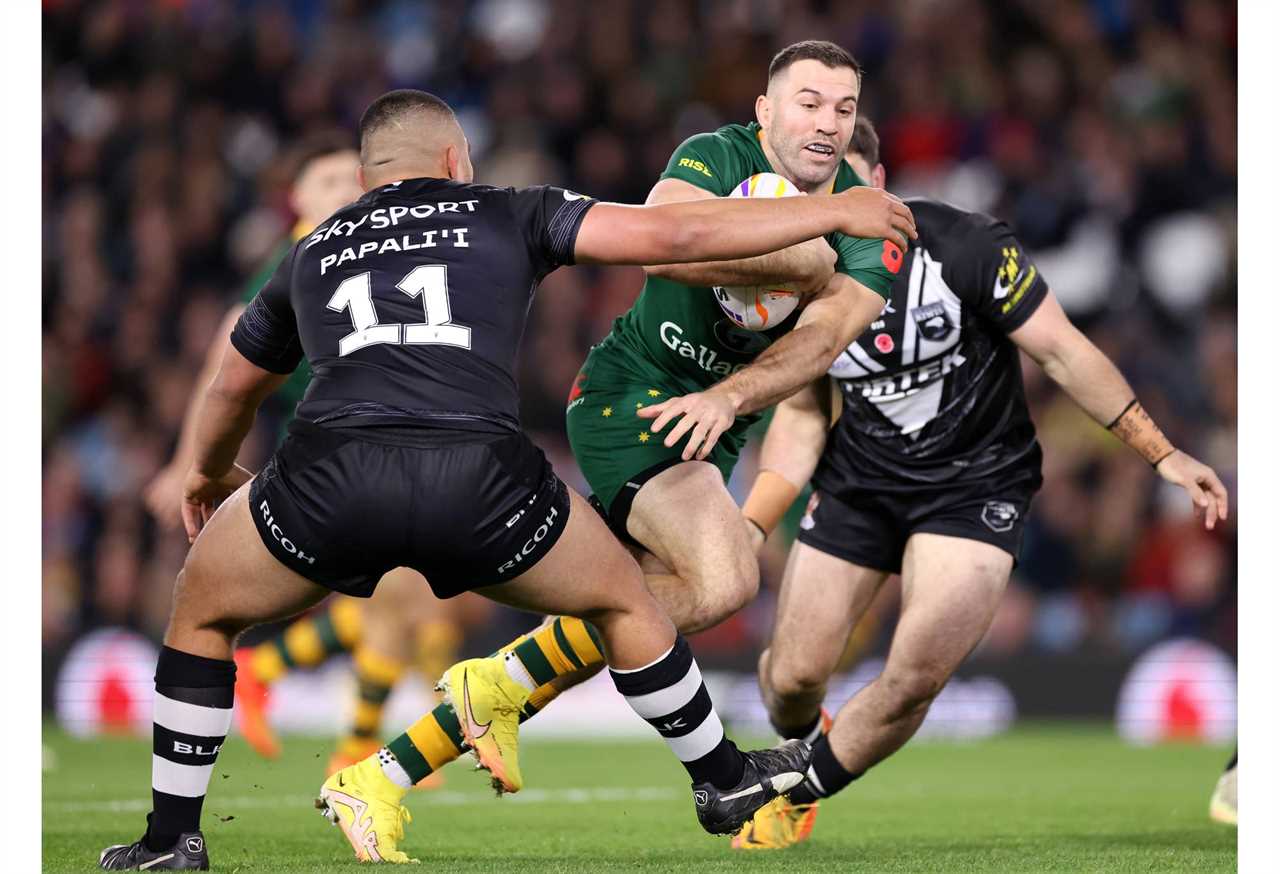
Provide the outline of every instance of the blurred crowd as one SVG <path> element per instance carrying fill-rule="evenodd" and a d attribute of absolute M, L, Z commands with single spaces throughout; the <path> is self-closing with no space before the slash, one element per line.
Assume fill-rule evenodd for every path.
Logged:
<path fill-rule="evenodd" d="M 110 624 L 160 633 L 186 537 L 155 526 L 139 496 L 171 451 L 206 348 L 227 306 L 290 228 L 288 149 L 303 134 L 336 128 L 352 131 L 369 100 L 392 87 L 424 87 L 454 104 L 473 147 L 478 181 L 508 186 L 554 182 L 607 199 L 641 202 L 676 144 L 692 133 L 750 119 L 773 52 L 798 38 L 828 38 L 850 49 L 866 68 L 860 112 L 877 123 L 892 191 L 932 195 L 1009 220 L 1075 321 L 1118 363 L 1174 442 L 1216 468 L 1234 497 L 1236 479 L 1235 6 L 1209 0 L 941 0 L 806 2 L 779 0 L 479 0 L 238 0 L 43 0 L 43 90 L 43 638 L 47 665 L 85 630 Z M 1237 575 L 1234 523 L 1207 534 L 1142 461 L 1091 422 L 1031 364 L 1024 375 L 1045 452 L 1045 486 L 1035 502 L 1012 588 L 984 648 L 991 653 L 1094 650 L 1130 653 L 1175 633 L 1204 637 L 1234 653 Z M 639 269 L 573 268 L 552 274 L 538 295 L 520 367 L 525 423 L 568 482 L 583 487 L 563 435 L 563 400 L 585 351 L 632 301 L 643 281 Z M 765 592 L 751 609 L 703 638 L 704 662 L 757 652 L 768 627 L 786 539 L 775 536 L 764 562 Z M 283 409 L 264 415 L 243 460 L 254 466 L 271 450 Z M 741 499 L 754 472 L 750 451 L 732 486 Z"/>

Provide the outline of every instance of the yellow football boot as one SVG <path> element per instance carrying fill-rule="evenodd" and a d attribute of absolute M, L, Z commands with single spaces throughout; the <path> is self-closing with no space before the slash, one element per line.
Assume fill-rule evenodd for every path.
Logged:
<path fill-rule="evenodd" d="M 326 769 L 326 776 L 331 776 L 338 771 L 355 764 L 370 756 L 375 756 L 384 744 L 375 739 L 361 739 L 349 738 L 340 742 L 328 761 Z M 444 787 L 445 780 L 442 772 L 433 772 L 415 784 L 414 789 L 430 791 Z"/>
<path fill-rule="evenodd" d="M 487 658 L 465 660 L 450 667 L 436 688 L 456 714 L 466 742 L 481 768 L 490 772 L 492 786 L 498 794 L 519 792 L 523 785 L 518 760 L 518 730 L 520 714 L 530 694 L 524 687 L 510 678 L 505 670 L 503 654 Z"/>
<path fill-rule="evenodd" d="M 1221 776 L 1215 788 L 1210 804 L 1210 818 L 1217 822 L 1230 825 L 1238 825 L 1238 788 L 1237 767 L 1232 767 Z"/>
<path fill-rule="evenodd" d="M 743 850 L 782 849 L 806 840 L 811 835 L 818 808 L 818 803 L 793 805 L 784 797 L 779 797 L 757 810 L 753 817 L 733 838 L 731 844 L 732 848 Z"/>
<path fill-rule="evenodd" d="M 315 805 L 328 820 L 340 828 L 354 850 L 358 860 L 365 862 L 418 863 L 419 859 L 413 859 L 396 847 L 404 835 L 404 824 L 412 821 L 409 812 L 401 803 L 406 791 L 385 776 L 375 755 L 335 773 L 323 783 Z"/>

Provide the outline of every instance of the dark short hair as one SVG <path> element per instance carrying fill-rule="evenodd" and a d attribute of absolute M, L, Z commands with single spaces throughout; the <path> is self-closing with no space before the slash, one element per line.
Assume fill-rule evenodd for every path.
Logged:
<path fill-rule="evenodd" d="M 856 121 L 853 133 L 846 154 L 855 154 L 861 157 L 873 168 L 879 163 L 880 147 L 879 137 L 871 121 L 863 116 L 859 116 Z"/>
<path fill-rule="evenodd" d="M 359 127 L 360 151 L 364 158 L 368 137 L 389 122 L 411 112 L 424 112 L 433 113 L 449 119 L 455 118 L 452 108 L 443 99 L 424 91 L 413 89 L 398 89 L 386 93 L 375 99 L 362 116 Z"/>
<path fill-rule="evenodd" d="M 815 60 L 832 69 L 849 68 L 853 70 L 860 82 L 863 71 L 856 59 L 847 51 L 835 43 L 823 40 L 805 40 L 785 47 L 775 55 L 769 65 L 768 74 L 769 81 L 795 63 L 804 60 Z"/>
<path fill-rule="evenodd" d="M 334 129 L 311 132 L 303 137 L 291 151 L 288 165 L 291 170 L 290 178 L 296 183 L 314 161 L 346 151 L 357 151 L 349 133 Z"/>

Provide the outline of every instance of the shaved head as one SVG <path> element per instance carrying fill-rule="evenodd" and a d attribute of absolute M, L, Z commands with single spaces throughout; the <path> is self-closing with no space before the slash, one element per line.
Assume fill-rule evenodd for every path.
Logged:
<path fill-rule="evenodd" d="M 449 178 L 470 183 L 472 176 L 468 143 L 453 111 L 445 101 L 427 92 L 411 89 L 400 89 L 383 94 L 368 107 L 360 122 L 360 151 L 361 173 L 366 189 L 400 179 L 422 177 Z"/>

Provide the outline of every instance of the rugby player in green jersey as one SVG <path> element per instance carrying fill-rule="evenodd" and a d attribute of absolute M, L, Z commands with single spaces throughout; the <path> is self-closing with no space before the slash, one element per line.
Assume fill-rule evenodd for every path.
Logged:
<path fill-rule="evenodd" d="M 901 246 L 916 235 L 913 217 L 900 201 L 873 197 L 865 186 L 854 193 L 857 219 L 848 227 L 859 236 L 833 234 L 752 259 L 647 267 L 645 286 L 636 303 L 590 353 L 568 396 L 567 429 L 574 455 L 594 493 L 593 503 L 640 561 L 649 588 L 682 634 L 716 625 L 754 598 L 760 581 L 754 543 L 762 534 L 745 520 L 725 485 L 750 428 L 763 410 L 824 373 L 840 352 L 880 314 L 902 259 Z M 831 42 L 807 41 L 784 48 L 770 63 L 767 94 L 756 99 L 757 122 L 696 135 L 679 145 L 647 200 L 651 204 L 721 197 L 758 172 L 780 174 L 807 194 L 838 192 L 865 185 L 842 159 L 853 133 L 860 88 L 860 68 L 852 56 Z M 470 695 L 512 719 L 528 719 L 564 689 L 597 671 L 604 662 L 597 648 L 582 645 L 564 628 L 575 621 L 563 616 L 505 648 L 516 656 L 507 662 L 539 665 L 531 674 L 537 690 L 519 714 L 501 705 L 502 690 L 477 683 Z M 746 286 L 790 283 L 805 295 L 797 312 L 770 331 L 754 332 L 734 327 L 713 296 L 712 286 Z M 390 745 L 416 781 L 461 754 L 464 743 L 457 716 L 443 704 Z M 502 778 L 494 782 L 499 791 L 516 791 L 521 785 L 513 724 L 494 734 L 512 742 L 500 745 Z"/>

